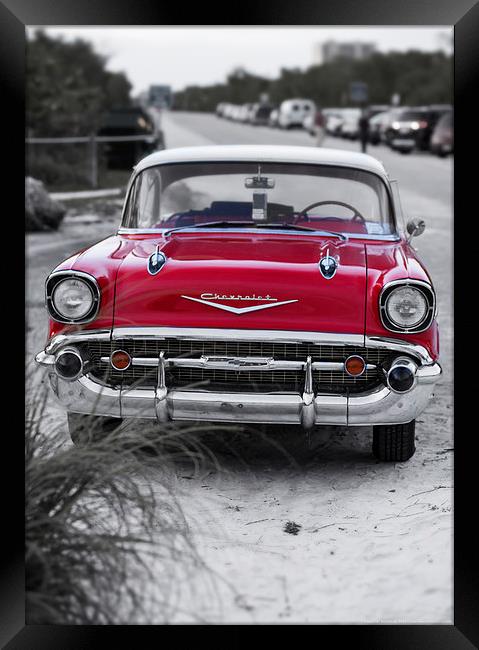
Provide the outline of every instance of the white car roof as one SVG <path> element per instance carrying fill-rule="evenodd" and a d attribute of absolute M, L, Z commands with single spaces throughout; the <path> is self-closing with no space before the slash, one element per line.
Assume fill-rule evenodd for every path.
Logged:
<path fill-rule="evenodd" d="M 151 154 L 139 161 L 134 170 L 138 172 L 149 167 L 168 163 L 193 162 L 277 162 L 312 164 L 355 168 L 375 173 L 387 181 L 388 175 L 382 163 L 370 155 L 348 150 L 331 149 L 319 147 L 271 145 L 214 145 L 210 146 L 200 146 L 165 149 Z"/>

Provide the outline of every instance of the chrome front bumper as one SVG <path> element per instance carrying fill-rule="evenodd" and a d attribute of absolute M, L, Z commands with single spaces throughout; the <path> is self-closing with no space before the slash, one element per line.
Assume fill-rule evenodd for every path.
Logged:
<path fill-rule="evenodd" d="M 165 385 L 164 364 L 160 358 L 158 368 L 158 384 L 156 388 L 114 388 L 101 385 L 85 374 L 71 383 L 58 377 L 53 370 L 55 355 L 67 345 L 71 346 L 86 338 L 123 338 L 126 330 L 114 330 L 112 335 L 108 332 L 94 332 L 55 337 L 36 358 L 38 364 L 48 367 L 52 387 L 62 405 L 72 412 L 126 418 L 153 418 L 162 422 L 172 420 L 184 421 L 201 420 L 231 423 L 276 423 L 299 424 L 307 429 L 315 425 L 365 426 L 381 424 L 400 424 L 413 420 L 423 411 L 432 396 L 434 385 L 441 375 L 441 367 L 431 359 L 424 348 L 397 339 L 365 338 L 364 345 L 384 347 L 414 356 L 418 367 L 414 386 L 408 393 L 397 393 L 383 385 L 367 392 L 356 394 L 314 394 L 308 379 L 308 361 L 305 368 L 306 380 L 303 393 L 276 392 L 272 393 L 221 393 L 204 390 L 170 389 Z M 265 332 L 264 336 L 278 335 L 283 340 L 301 339 L 345 343 L 358 344 L 358 335 L 344 335 L 313 333 Z M 153 336 L 199 336 L 203 333 L 210 338 L 221 335 L 259 337 L 262 333 L 221 330 L 191 330 L 185 331 L 156 328 L 148 332 Z M 145 328 L 137 328 L 131 336 L 145 336 Z"/>

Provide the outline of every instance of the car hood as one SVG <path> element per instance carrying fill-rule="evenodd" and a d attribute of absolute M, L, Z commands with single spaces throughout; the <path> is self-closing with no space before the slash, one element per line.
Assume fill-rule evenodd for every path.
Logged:
<path fill-rule="evenodd" d="M 116 283 L 114 317 L 114 327 L 129 327 L 150 326 L 304 330 L 364 334 L 366 277 L 365 249 L 362 243 L 315 236 L 235 233 L 180 233 L 167 238 L 144 238 L 131 243 L 118 271 Z M 331 279 L 326 279 L 319 270 L 318 263 L 328 252 L 338 260 L 337 271 Z M 168 261 L 155 276 L 148 272 L 148 260 L 158 245 Z"/>

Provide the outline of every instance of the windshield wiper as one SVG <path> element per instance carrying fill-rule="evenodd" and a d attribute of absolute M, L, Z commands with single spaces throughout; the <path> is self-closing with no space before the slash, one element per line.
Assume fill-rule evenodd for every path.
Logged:
<path fill-rule="evenodd" d="M 191 229 L 211 228 L 215 227 L 224 228 L 244 227 L 280 229 L 304 231 L 317 233 L 321 235 L 333 236 L 345 241 L 347 240 L 347 236 L 343 234 L 331 231 L 319 230 L 309 227 L 285 223 L 257 223 L 250 221 L 215 221 L 213 222 L 209 222 L 174 228 L 166 231 L 163 236 L 166 237 L 175 232 Z"/>

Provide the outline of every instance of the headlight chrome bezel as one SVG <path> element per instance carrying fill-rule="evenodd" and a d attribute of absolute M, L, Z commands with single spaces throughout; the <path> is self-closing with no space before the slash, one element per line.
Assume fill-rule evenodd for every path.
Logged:
<path fill-rule="evenodd" d="M 436 297 L 432 285 L 423 281 L 410 279 L 396 280 L 385 284 L 381 291 L 379 299 L 379 311 L 382 324 L 387 330 L 398 333 L 419 333 L 428 329 L 431 325 L 436 315 Z M 389 298 L 394 291 L 404 287 L 410 287 L 419 291 L 425 299 L 427 304 L 426 314 L 417 324 L 410 327 L 402 327 L 393 322 L 387 312 L 386 306 Z"/>
<path fill-rule="evenodd" d="M 100 305 L 100 288 L 95 278 L 89 274 L 81 271 L 67 270 L 53 272 L 47 279 L 45 285 L 45 301 L 47 309 L 51 318 L 57 322 L 68 324 L 82 324 L 91 322 L 96 318 Z M 54 291 L 59 283 L 70 278 L 80 280 L 85 283 L 91 292 L 93 297 L 92 304 L 88 312 L 80 318 L 68 318 L 61 314 L 56 308 L 53 301 L 53 297 Z"/>

